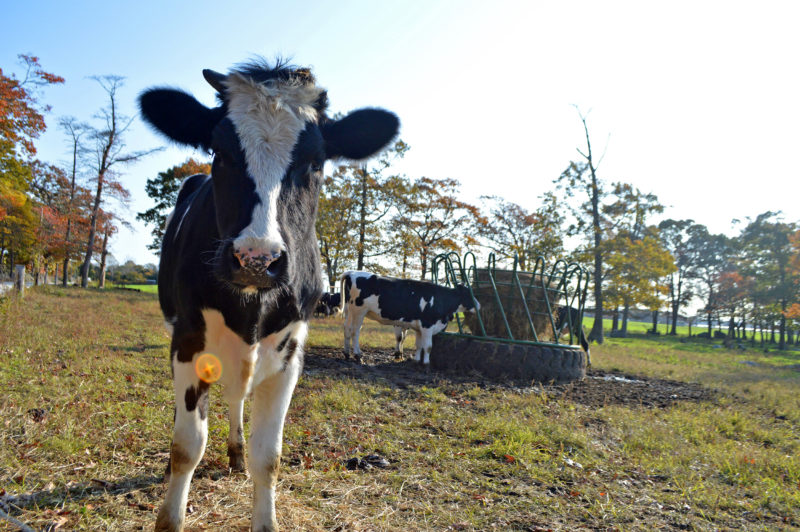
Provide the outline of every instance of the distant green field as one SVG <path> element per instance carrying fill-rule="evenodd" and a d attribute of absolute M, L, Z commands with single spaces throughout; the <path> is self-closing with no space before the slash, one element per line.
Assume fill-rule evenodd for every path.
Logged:
<path fill-rule="evenodd" d="M 121 286 L 121 288 L 138 290 L 142 292 L 157 294 L 158 292 L 158 288 L 156 284 L 134 284 L 128 285 Z"/>

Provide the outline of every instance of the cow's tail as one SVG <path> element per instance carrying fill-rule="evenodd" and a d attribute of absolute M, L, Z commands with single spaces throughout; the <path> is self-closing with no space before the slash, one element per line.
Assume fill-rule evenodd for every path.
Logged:
<path fill-rule="evenodd" d="M 348 277 L 349 272 L 345 272 L 339 277 L 340 287 L 340 305 L 338 311 L 336 312 L 337 316 L 345 316 L 345 311 L 347 298 L 345 292 L 345 288 L 346 280 Z"/>

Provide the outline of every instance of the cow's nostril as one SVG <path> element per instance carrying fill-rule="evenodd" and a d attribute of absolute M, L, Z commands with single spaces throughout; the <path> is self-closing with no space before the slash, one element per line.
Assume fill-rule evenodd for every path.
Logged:
<path fill-rule="evenodd" d="M 276 258 L 274 258 L 269 265 L 266 270 L 269 275 L 273 276 L 277 276 L 280 272 L 282 265 L 285 261 L 284 256 L 281 252 L 278 252 L 272 256 Z"/>

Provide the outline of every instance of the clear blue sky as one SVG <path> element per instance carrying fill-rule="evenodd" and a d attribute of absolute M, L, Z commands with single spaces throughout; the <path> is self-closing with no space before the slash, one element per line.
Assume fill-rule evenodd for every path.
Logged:
<path fill-rule="evenodd" d="M 68 114 L 87 121 L 105 102 L 101 88 L 87 77 L 113 73 L 128 78 L 119 95 L 124 113 L 135 115 L 135 96 L 146 87 L 165 84 L 185 88 L 207 104 L 213 104 L 213 92 L 200 75 L 204 67 L 222 71 L 255 55 L 291 57 L 296 64 L 312 66 L 320 83 L 329 89 L 332 111 L 347 111 L 364 106 L 384 106 L 402 118 L 401 136 L 412 148 L 397 169 L 412 177 L 454 177 L 462 181 L 464 199 L 475 201 L 482 194 L 498 194 L 531 209 L 585 142 L 574 104 L 587 112 L 596 153 L 608 148 L 599 173 L 606 181 L 623 180 L 658 196 L 668 208 L 664 216 L 694 219 L 716 232 L 734 233 L 730 220 L 781 209 L 788 220 L 800 220 L 800 171 L 794 160 L 800 144 L 799 2 L 582 2 L 354 1 L 236 2 L 178 1 L 92 2 L 37 1 L 5 3 L 0 38 L 0 65 L 6 73 L 15 71 L 17 53 L 35 53 L 46 70 L 66 77 L 67 83 L 47 90 L 42 99 L 52 107 L 49 130 L 38 143 L 40 158 L 55 163 L 67 159 L 66 141 L 56 126 L 56 118 Z M 133 196 L 127 217 L 135 229 L 121 231 L 111 247 L 117 261 L 157 262 L 145 248 L 150 232 L 133 218 L 151 205 L 143 189 L 146 178 L 200 153 L 173 147 L 124 170 L 123 181 Z M 166 145 L 138 120 L 126 138 L 132 150 Z"/>

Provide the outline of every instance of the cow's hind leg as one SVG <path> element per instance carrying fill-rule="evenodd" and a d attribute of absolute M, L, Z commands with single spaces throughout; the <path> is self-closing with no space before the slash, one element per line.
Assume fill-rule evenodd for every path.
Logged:
<path fill-rule="evenodd" d="M 414 361 L 418 362 L 422 362 L 423 349 L 422 348 L 422 334 L 419 330 L 415 330 L 415 352 Z"/>
<path fill-rule="evenodd" d="M 198 354 L 186 356 L 176 353 L 172 358 L 174 389 L 176 401 L 174 429 L 170 455 L 170 477 L 166 496 L 158 514 L 155 527 L 155 531 L 179 531 L 183 529 L 188 492 L 192 476 L 204 452 L 207 440 L 208 384 L 198 379 L 195 372 L 194 359 Z"/>
<path fill-rule="evenodd" d="M 252 406 L 252 427 L 248 449 L 248 467 L 254 486 L 254 503 L 252 523 L 252 531 L 273 531 L 277 529 L 277 522 L 275 516 L 275 488 L 277 481 L 281 451 L 284 420 L 289 406 L 290 400 L 302 366 L 298 347 L 297 352 L 291 357 L 283 370 L 259 383 L 253 391 Z"/>
<path fill-rule="evenodd" d="M 225 364 L 227 371 L 223 371 L 224 387 L 223 391 L 224 397 L 229 407 L 229 430 L 227 442 L 227 452 L 229 460 L 229 466 L 232 471 L 239 472 L 245 471 L 246 467 L 244 452 L 243 417 L 244 402 L 252 379 L 255 361 L 255 353 L 251 352 L 229 357 Z"/>
<path fill-rule="evenodd" d="M 351 313 L 347 313 L 344 322 L 343 326 L 344 338 L 344 347 L 343 352 L 345 359 L 349 359 L 351 350 L 351 339 L 353 335 L 352 327 L 351 322 Z"/>
<path fill-rule="evenodd" d="M 366 312 L 361 313 L 358 308 L 348 308 L 346 312 L 346 317 L 344 325 L 345 345 L 345 350 L 344 352 L 345 358 L 349 359 L 350 355 L 350 345 L 352 340 L 352 352 L 356 361 L 360 363 L 362 359 L 362 353 L 360 349 L 359 340 L 360 331 Z"/>
<path fill-rule="evenodd" d="M 424 329 L 419 333 L 421 347 L 422 359 L 422 363 L 426 366 L 430 364 L 430 355 L 432 347 L 432 337 L 433 335 L 431 329 Z"/>
<path fill-rule="evenodd" d="M 401 327 L 394 327 L 394 331 L 396 342 L 396 349 L 393 357 L 397 360 L 401 360 L 403 357 L 403 343 L 406 337 L 408 330 Z"/>

